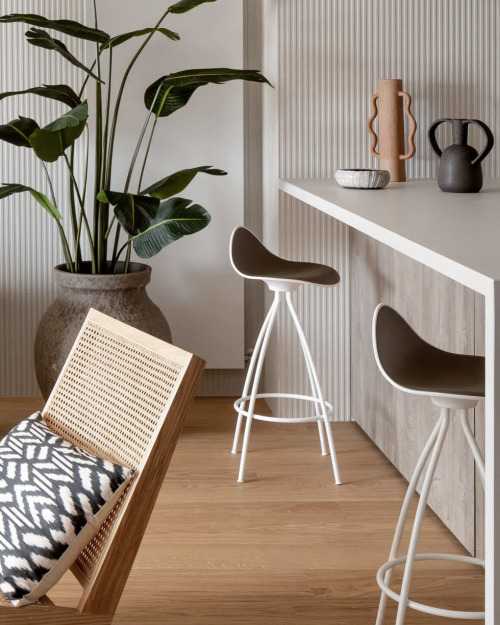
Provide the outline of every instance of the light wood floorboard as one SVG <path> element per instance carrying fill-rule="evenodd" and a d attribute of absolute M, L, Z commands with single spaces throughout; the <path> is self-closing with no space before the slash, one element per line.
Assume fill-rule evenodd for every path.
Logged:
<path fill-rule="evenodd" d="M 239 456 L 230 455 L 234 423 L 231 399 L 199 398 L 189 416 L 113 624 L 136 625 L 269 625 L 308 625 L 312 624 L 359 625 L 374 624 L 379 595 L 374 573 L 386 559 L 407 483 L 355 423 L 333 423 L 344 485 L 334 486 L 330 458 L 320 456 L 316 424 L 289 426 L 258 422 L 254 423 L 245 485 L 236 483 Z M 470 567 L 420 563 L 411 592 L 413 598 L 453 608 L 481 610 L 484 579 L 480 573 Z M 421 550 L 464 553 L 463 548 L 430 511 L 421 537 Z M 0 436 L 4 435 L 15 423 L 40 406 L 40 400 L 0 399 Z M 79 585 L 68 574 L 49 595 L 57 605 L 75 606 Z M 444 620 L 409 611 L 405 624 L 442 625 Z M 9 611 L 9 616 L 1 614 L 0 623 L 22 623 L 21 610 Z M 392 607 L 387 614 L 387 624 L 395 621 Z M 81 622 L 72 618 L 67 623 Z"/>

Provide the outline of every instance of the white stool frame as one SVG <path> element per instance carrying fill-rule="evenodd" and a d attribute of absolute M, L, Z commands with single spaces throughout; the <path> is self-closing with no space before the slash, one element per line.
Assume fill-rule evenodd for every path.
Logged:
<path fill-rule="evenodd" d="M 485 612 L 476 612 L 444 609 L 420 603 L 409 599 L 410 584 L 415 560 L 448 560 L 481 566 L 484 570 L 485 561 L 473 557 L 448 554 L 417 554 L 416 551 L 428 498 L 438 461 L 447 435 L 451 417 L 451 409 L 461 409 L 460 422 L 474 457 L 483 485 L 485 473 L 484 460 L 470 428 L 467 416 L 468 409 L 477 405 L 477 399 L 470 399 L 440 396 L 432 397 L 432 401 L 441 407 L 441 415 L 422 452 L 410 481 L 401 511 L 391 549 L 389 559 L 377 572 L 377 582 L 382 591 L 377 618 L 376 625 L 382 625 L 388 597 L 399 603 L 395 625 L 403 625 L 407 607 L 426 613 L 443 617 L 476 620 L 485 618 Z M 407 556 L 397 557 L 399 547 L 413 496 L 415 494 L 418 482 L 428 459 L 429 463 L 426 471 L 414 522 Z M 393 570 L 399 564 L 405 565 L 400 594 L 390 588 Z"/>
<path fill-rule="evenodd" d="M 232 453 L 237 455 L 240 434 L 243 418 L 247 418 L 244 436 L 238 478 L 238 482 L 244 482 L 245 467 L 251 429 L 253 419 L 272 422 L 291 423 L 317 422 L 318 426 L 322 455 L 330 454 L 336 484 L 341 484 L 330 419 L 333 409 L 332 403 L 325 401 L 311 353 L 303 330 L 291 300 L 291 292 L 296 290 L 301 283 L 294 281 L 287 281 L 265 280 L 271 290 L 275 290 L 275 296 L 259 334 L 249 366 L 242 395 L 234 404 L 235 410 L 239 413 L 233 443 Z M 268 393 L 258 394 L 258 389 L 269 341 L 281 302 L 283 293 L 285 293 L 285 300 L 297 331 L 305 360 L 313 396 L 281 393 Z M 255 403 L 257 398 L 283 398 L 296 399 L 311 402 L 316 405 L 316 415 L 312 417 L 294 418 L 286 418 L 267 416 L 255 414 Z M 327 449 L 323 427 L 326 431 Z M 250 403 L 247 410 L 246 402 Z"/>

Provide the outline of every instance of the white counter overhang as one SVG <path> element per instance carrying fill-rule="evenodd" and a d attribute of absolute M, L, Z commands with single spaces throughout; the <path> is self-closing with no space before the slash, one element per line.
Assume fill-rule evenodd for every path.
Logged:
<path fill-rule="evenodd" d="M 489 293 L 493 282 L 500 281 L 500 179 L 486 180 L 481 193 L 465 194 L 444 193 L 438 188 L 436 180 L 411 180 L 404 183 L 392 183 L 384 189 L 374 190 L 344 189 L 331 179 L 286 179 L 279 181 L 281 190 L 406 255 L 483 294 Z"/>

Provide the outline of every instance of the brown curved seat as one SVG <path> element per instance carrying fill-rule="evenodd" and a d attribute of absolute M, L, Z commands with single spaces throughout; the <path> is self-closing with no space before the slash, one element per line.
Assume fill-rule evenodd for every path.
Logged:
<path fill-rule="evenodd" d="M 382 304 L 375 310 L 373 334 L 374 349 L 379 366 L 384 374 L 392 383 L 409 392 L 430 395 L 446 395 L 475 398 L 484 397 L 485 387 L 485 358 L 478 356 L 455 354 L 437 348 L 424 341 L 396 311 L 390 307 Z"/>
<path fill-rule="evenodd" d="M 253 233 L 244 227 L 237 227 L 234 231 L 231 239 L 230 254 L 233 266 L 237 272 L 245 278 L 254 279 L 274 279 L 315 284 L 325 286 L 332 286 L 340 282 L 340 277 L 336 270 L 326 265 L 307 262 L 300 262 L 288 260 L 275 255 L 269 251 Z"/>

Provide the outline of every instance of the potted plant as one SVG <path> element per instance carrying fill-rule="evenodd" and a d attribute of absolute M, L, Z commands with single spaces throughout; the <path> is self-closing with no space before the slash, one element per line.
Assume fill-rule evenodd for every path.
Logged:
<path fill-rule="evenodd" d="M 147 265 L 131 262 L 131 249 L 144 259 L 152 257 L 172 242 L 201 230 L 210 223 L 210 215 L 202 206 L 179 196 L 198 174 L 221 176 L 227 173 L 211 166 L 198 166 L 172 173 L 144 188 L 143 181 L 153 139 L 161 124 L 161 119 L 171 115 L 187 104 L 197 89 L 208 84 L 221 84 L 231 80 L 244 80 L 270 84 L 259 71 L 222 68 L 190 69 L 164 75 L 148 86 L 144 94 L 145 116 L 123 188 L 116 188 L 113 179 L 113 160 L 121 102 L 130 72 L 154 35 L 175 42 L 180 36 L 163 25 L 169 14 L 183 14 L 211 0 L 180 0 L 166 9 L 153 27 L 111 36 L 99 28 L 97 0 L 93 0 L 95 25 L 89 26 L 70 20 L 51 20 L 36 14 L 11 14 L 0 17 L 2 23 L 20 22 L 30 26 L 25 35 L 29 44 L 57 53 L 82 71 L 82 84 L 78 91 L 67 85 L 46 85 L 0 94 L 0 99 L 27 93 L 61 102 L 68 107 L 68 112 L 41 128 L 36 120 L 22 116 L 0 126 L 0 140 L 31 150 L 39 160 L 47 181 L 47 191 L 16 183 L 4 183 L 0 188 L 0 200 L 19 193 L 28 193 L 53 219 L 60 238 L 63 263 L 54 270 L 61 294 L 43 317 L 37 332 L 35 351 L 35 366 L 39 385 L 44 396 L 48 395 L 89 307 L 94 307 L 169 341 L 171 337 L 167 322 L 147 296 L 144 289 L 150 278 L 150 269 Z M 60 159 L 64 162 L 69 182 L 69 225 L 64 223 L 59 206 L 63 200 L 55 195 L 50 166 Z M 66 45 L 47 31 L 53 31 L 95 43 L 95 61 L 88 68 L 72 54 Z M 112 84 L 117 79 L 113 71 L 113 56 L 121 45 L 134 38 L 143 39 L 119 80 L 116 99 L 112 97 Z M 87 142 L 84 180 L 77 180 L 74 144 L 80 140 Z M 95 102 L 94 138 L 90 136 L 88 123 L 90 91 Z M 89 153 L 94 161 L 95 180 L 88 181 Z M 137 189 L 130 189 L 134 171 L 140 175 Z M 89 249 L 89 258 L 84 257 L 84 249 Z"/>

